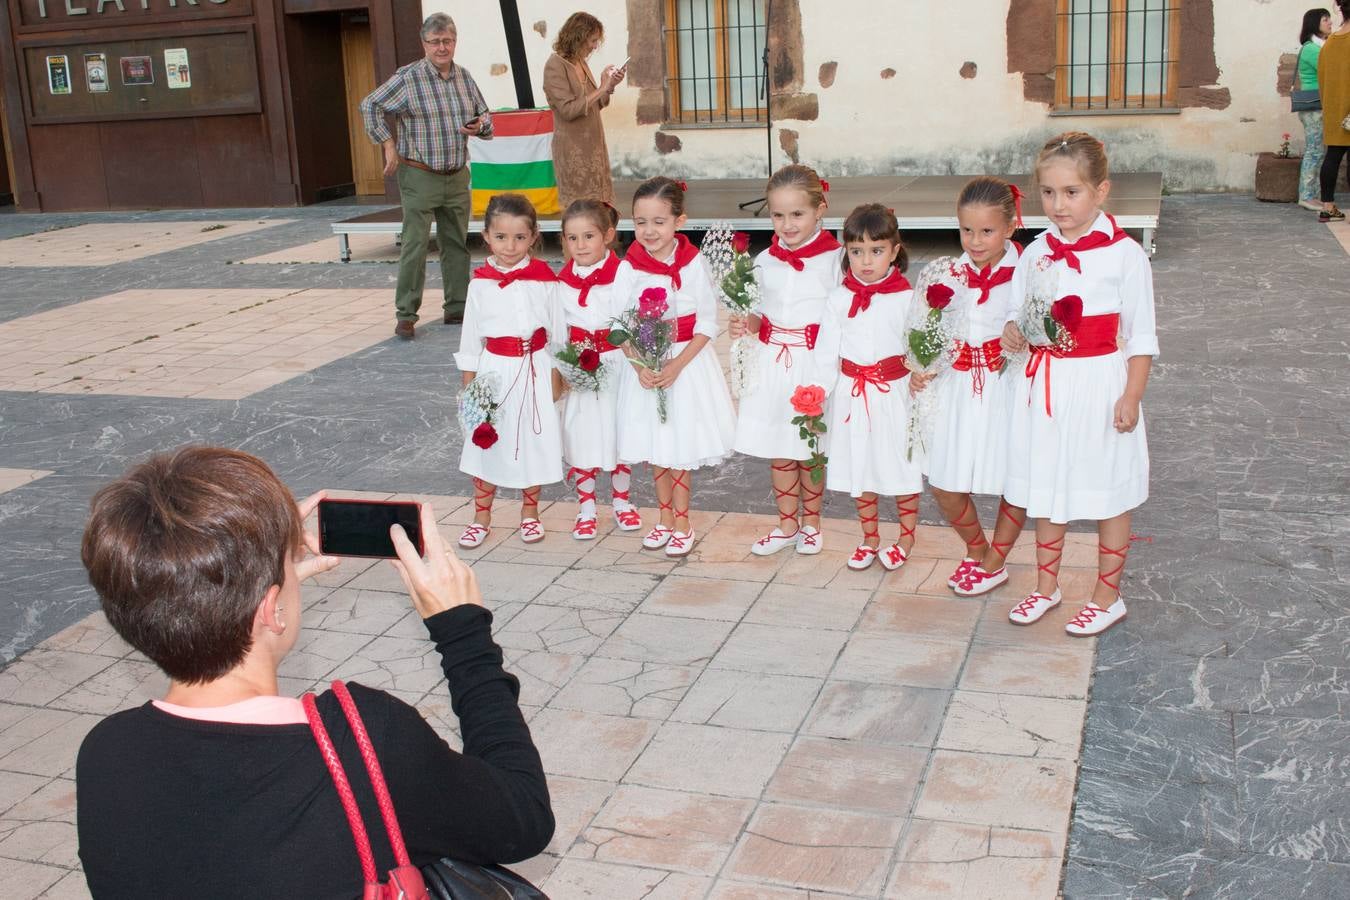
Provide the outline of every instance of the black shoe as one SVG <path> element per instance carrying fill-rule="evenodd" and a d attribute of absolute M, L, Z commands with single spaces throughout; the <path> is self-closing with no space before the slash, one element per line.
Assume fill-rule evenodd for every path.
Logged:
<path fill-rule="evenodd" d="M 1330 210 L 1324 209 L 1319 214 L 1318 220 L 1322 223 L 1326 223 L 1334 221 L 1341 221 L 1346 218 L 1345 213 L 1334 207 Z"/>
<path fill-rule="evenodd" d="M 462 324 L 464 320 L 464 314 L 462 310 L 457 311 L 446 311 L 443 316 L 443 323 L 448 325 L 457 324 Z"/>

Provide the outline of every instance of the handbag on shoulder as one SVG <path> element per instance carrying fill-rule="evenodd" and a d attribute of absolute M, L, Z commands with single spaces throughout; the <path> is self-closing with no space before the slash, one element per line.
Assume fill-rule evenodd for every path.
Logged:
<path fill-rule="evenodd" d="M 1290 95 L 1292 112 L 1315 111 L 1322 109 L 1319 89 L 1308 90 L 1298 89 L 1292 89 Z M 1298 85 L 1303 85 L 1298 73 L 1301 62 L 1302 54 L 1307 45 L 1300 49 L 1296 59 L 1294 79 Z"/>
<path fill-rule="evenodd" d="M 379 882 L 370 842 L 350 784 L 335 748 L 318 712 L 314 693 L 304 694 L 302 701 L 310 727 L 339 794 L 361 864 L 364 883 L 362 900 L 548 900 L 547 896 L 528 881 L 501 866 L 472 864 L 444 858 L 419 869 L 411 863 L 375 750 L 356 706 L 344 682 L 335 679 L 331 685 L 355 737 L 370 779 L 397 865 L 383 883 Z"/>

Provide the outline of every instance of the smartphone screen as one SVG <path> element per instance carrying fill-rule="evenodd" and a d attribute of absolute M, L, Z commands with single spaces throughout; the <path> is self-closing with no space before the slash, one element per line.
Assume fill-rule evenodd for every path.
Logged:
<path fill-rule="evenodd" d="M 410 502 L 323 499 L 318 505 L 318 522 L 321 552 L 325 555 L 379 558 L 397 558 L 389 530 L 393 524 L 401 525 L 420 555 L 424 548 L 421 530 L 419 504 Z"/>

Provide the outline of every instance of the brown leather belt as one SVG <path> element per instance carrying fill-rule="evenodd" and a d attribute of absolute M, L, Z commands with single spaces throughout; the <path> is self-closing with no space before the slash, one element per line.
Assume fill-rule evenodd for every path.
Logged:
<path fill-rule="evenodd" d="M 463 167 L 447 170 L 438 170 L 430 167 L 420 162 L 400 157 L 401 163 L 426 172 L 443 176 L 448 176 L 456 174 L 464 169 Z"/>

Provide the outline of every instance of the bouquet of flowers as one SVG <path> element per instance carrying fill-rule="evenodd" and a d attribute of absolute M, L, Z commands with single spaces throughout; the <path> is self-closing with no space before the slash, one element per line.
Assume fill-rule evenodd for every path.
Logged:
<path fill-rule="evenodd" d="M 938 374 L 950 367 L 959 354 L 959 342 L 964 334 L 966 309 L 965 304 L 951 305 L 959 290 L 968 289 L 964 270 L 953 257 L 941 257 L 928 264 L 920 274 L 915 290 L 916 299 L 911 305 L 906 324 L 907 368 L 915 374 Z M 915 444 L 927 446 L 927 437 L 936 409 L 936 393 L 930 389 L 918 393 L 911 404 L 907 442 L 907 458 L 912 459 Z"/>
<path fill-rule="evenodd" d="M 1046 256 L 1037 262 L 1029 279 L 1027 295 L 1019 314 L 1017 325 L 1030 346 L 1049 347 L 1052 353 L 1061 354 L 1071 351 L 1075 345 L 1073 334 L 1082 318 L 1083 303 L 1081 297 L 1074 295 L 1058 298 L 1058 282 L 1057 271 Z"/>
<path fill-rule="evenodd" d="M 733 315 L 743 317 L 753 314 L 761 302 L 762 292 L 755 274 L 753 259 L 749 252 L 750 238 L 745 232 L 733 232 L 726 222 L 718 222 L 706 233 L 701 245 L 701 251 L 707 262 L 722 303 Z M 753 362 L 754 338 L 750 335 L 745 335 L 732 342 L 730 353 L 731 390 L 734 396 L 740 397 L 754 391 L 753 377 L 756 372 Z"/>
<path fill-rule="evenodd" d="M 630 360 L 653 372 L 659 372 L 673 344 L 673 321 L 663 318 L 669 308 L 666 289 L 652 286 L 641 293 L 637 306 L 612 320 L 609 341 L 616 346 L 631 345 Z M 667 396 L 665 388 L 658 388 L 658 416 L 663 425 L 667 420 Z"/>
<path fill-rule="evenodd" d="M 569 343 L 554 355 L 558 363 L 559 372 L 571 388 L 581 391 L 600 392 L 608 382 L 610 369 L 603 361 L 602 354 L 590 339 Z"/>
<path fill-rule="evenodd" d="M 498 434 L 494 426 L 494 416 L 499 404 L 500 377 L 495 373 L 479 373 L 463 390 L 459 398 L 459 420 L 465 440 L 470 440 L 481 449 L 487 450 L 497 442 Z"/>
<path fill-rule="evenodd" d="M 823 405 L 825 398 L 825 389 L 817 385 L 801 385 L 796 388 L 790 401 L 794 411 L 799 414 L 790 419 L 791 423 L 798 426 L 801 438 L 806 441 L 811 453 L 807 466 L 813 484 L 820 484 L 823 480 L 828 459 L 819 449 L 820 436 L 826 432 Z"/>

